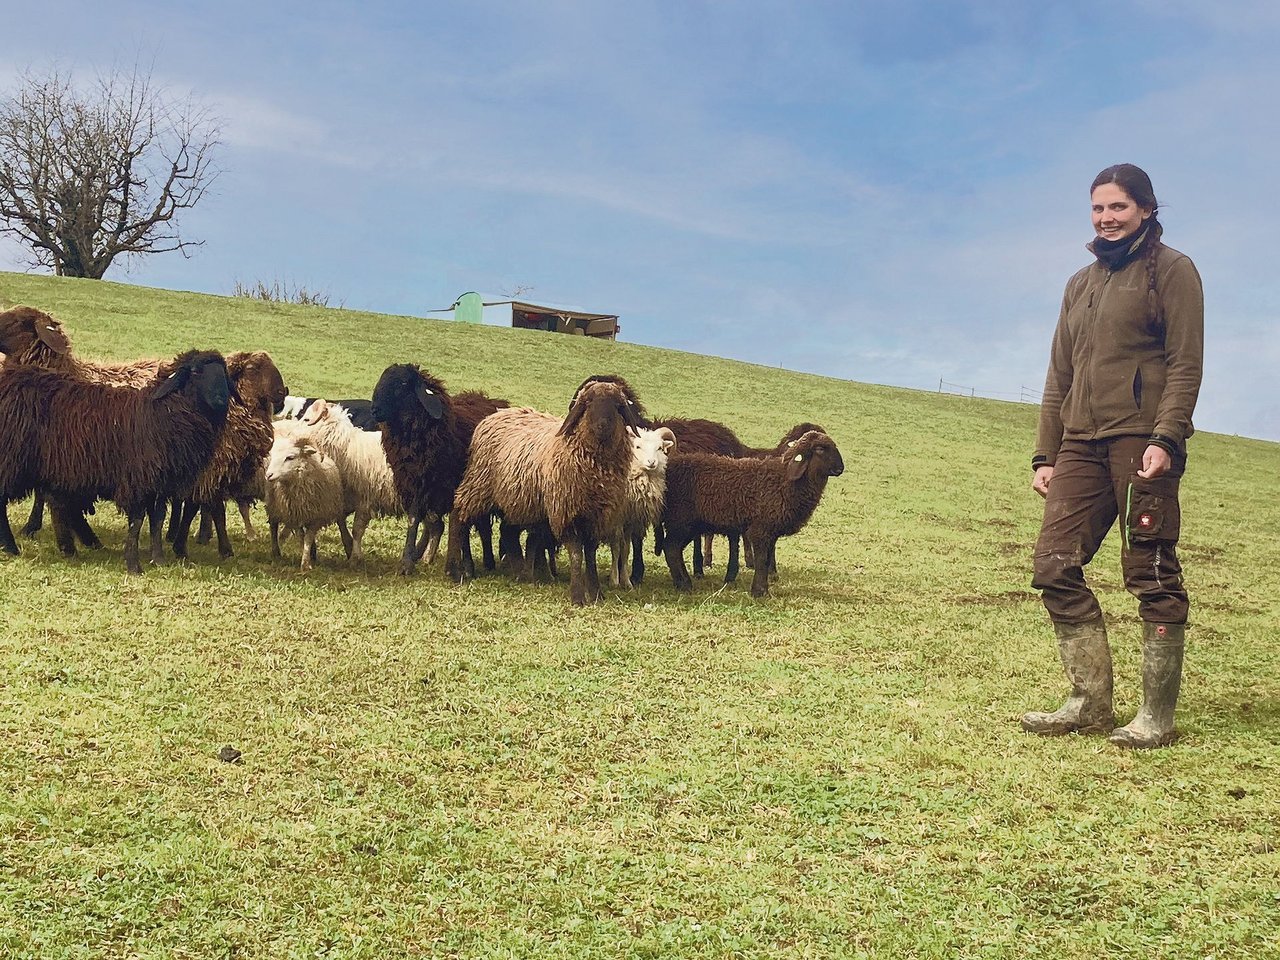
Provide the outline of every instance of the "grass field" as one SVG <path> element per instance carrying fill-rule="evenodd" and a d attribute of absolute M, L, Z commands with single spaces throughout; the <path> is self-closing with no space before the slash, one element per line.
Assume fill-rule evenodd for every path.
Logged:
<path fill-rule="evenodd" d="M 491 575 L 459 589 L 435 566 L 408 580 L 393 576 L 403 530 L 398 520 L 374 523 L 364 569 L 349 569 L 332 534 L 312 575 L 270 562 L 266 544 L 235 537 L 237 557 L 219 564 L 212 548 L 193 546 L 194 565 L 123 573 L 121 519 L 107 507 L 94 519 L 108 549 L 64 561 L 46 532 L 0 563 L 0 957 L 339 957 L 1280 957 L 1280 602 L 1280 444 L 1196 434 L 1183 491 L 1183 555 L 1193 604 L 1177 746 L 1143 755 L 1118 752 L 1100 738 L 1035 739 L 1019 731 L 1021 712 L 1056 706 L 1065 691 L 1050 627 L 1027 581 L 1041 503 L 1029 489 L 1035 408 L 853 383 L 619 343 L 177 293 L 96 282 L 0 274 L 0 303 L 31 303 L 59 316 L 85 356 L 168 355 L 190 346 L 270 350 L 295 393 L 366 396 L 388 362 L 418 361 L 456 389 L 474 387 L 558 413 L 586 373 L 621 372 L 655 413 L 723 418 L 749 443 L 770 444 L 795 421 L 817 420 L 836 438 L 846 462 L 807 529 L 778 545 L 782 577 L 769 600 L 751 601 L 748 578 L 722 590 L 723 556 L 691 596 L 676 595 L 660 562 L 640 588 L 581 611 L 568 606 L 566 585 L 522 586 Z M 1118 545 L 1111 541 L 1090 569 L 1112 629 L 1120 716 L 1137 709 L 1139 621 L 1118 576 Z M 243 752 L 236 764 L 218 759 L 227 744 Z"/>

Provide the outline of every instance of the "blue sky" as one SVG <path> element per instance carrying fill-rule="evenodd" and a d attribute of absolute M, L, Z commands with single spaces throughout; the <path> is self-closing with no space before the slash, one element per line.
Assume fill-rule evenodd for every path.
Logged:
<path fill-rule="evenodd" d="M 225 294 L 239 281 L 278 279 L 324 291 L 351 307 L 412 315 L 449 305 L 460 292 L 531 288 L 526 297 L 621 314 L 624 339 L 870 382 L 937 390 L 939 379 L 1007 399 L 1040 387 L 1065 279 L 1088 260 L 1088 186 L 1097 170 L 1121 160 L 1145 167 L 1155 183 L 1168 243 L 1194 257 L 1206 285 L 1206 375 L 1195 420 L 1201 429 L 1280 440 L 1277 241 L 1280 128 L 1280 4 L 1251 0 L 896 2 L 361 3 L 44 3 L 40 9 L 0 0 L 7 41 L 0 53 L 3 86 L 25 67 L 69 66 L 79 78 L 142 59 L 171 93 L 196 95 L 224 118 L 222 173 L 209 197 L 185 219 L 185 233 L 206 243 L 190 260 L 171 253 L 112 269 L 109 280 Z M 20 253 L 0 242 L 0 270 L 19 267 Z"/>

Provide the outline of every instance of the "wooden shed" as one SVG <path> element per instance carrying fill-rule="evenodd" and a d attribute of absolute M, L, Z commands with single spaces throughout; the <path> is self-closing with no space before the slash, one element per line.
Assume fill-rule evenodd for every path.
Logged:
<path fill-rule="evenodd" d="M 486 299 L 476 292 L 468 292 L 459 297 L 449 309 L 425 312 L 427 317 L 498 326 L 523 328 L 616 340 L 620 327 L 617 315 L 585 311 L 561 306 L 506 299 Z"/>

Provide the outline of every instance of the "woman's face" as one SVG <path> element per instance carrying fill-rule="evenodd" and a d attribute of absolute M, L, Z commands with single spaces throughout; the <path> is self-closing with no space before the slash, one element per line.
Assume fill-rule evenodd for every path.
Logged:
<path fill-rule="evenodd" d="M 1135 233 L 1152 213 L 1151 209 L 1139 206 L 1122 187 L 1114 183 L 1107 183 L 1094 188 L 1091 196 L 1092 210 L 1092 224 L 1098 236 L 1109 241 L 1121 240 Z"/>

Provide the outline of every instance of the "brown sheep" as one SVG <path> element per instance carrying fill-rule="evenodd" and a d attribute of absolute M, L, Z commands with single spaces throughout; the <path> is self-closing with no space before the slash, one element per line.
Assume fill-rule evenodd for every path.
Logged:
<path fill-rule="evenodd" d="M 173 536 L 174 555 L 186 559 L 189 531 L 197 509 L 207 509 L 211 514 L 217 536 L 219 557 L 230 558 L 233 552 L 227 533 L 225 503 L 230 498 L 246 504 L 261 496 L 261 470 L 274 442 L 273 415 L 282 405 L 287 392 L 282 376 L 269 354 L 259 351 L 233 353 L 226 357 L 227 374 L 232 388 L 225 428 L 209 462 L 196 480 L 191 497 L 184 502 L 182 513 Z"/>
<path fill-rule="evenodd" d="M 467 532 L 471 524 L 497 510 L 508 523 L 520 526 L 547 524 L 552 535 L 564 545 L 570 557 L 570 601 L 577 606 L 600 599 L 600 586 L 595 554 L 600 542 L 608 539 L 621 527 L 626 501 L 626 480 L 633 458 L 631 438 L 640 424 L 618 385 L 597 382 L 581 389 L 564 420 L 526 408 L 497 411 L 476 428 L 467 469 L 455 497 L 449 529 L 447 573 L 461 582 L 473 574 Z"/>
<path fill-rule="evenodd" d="M 699 454 L 689 455 L 673 454 L 668 460 L 666 501 L 663 514 L 665 537 L 663 548 L 676 589 L 689 591 L 693 584 L 683 561 L 683 547 L 698 535 L 708 532 L 742 535 L 752 544 L 758 560 L 750 593 L 756 597 L 768 595 L 769 565 L 778 538 L 796 533 L 809 520 L 821 497 L 829 477 L 843 473 L 843 460 L 833 440 L 823 432 L 809 431 L 794 443 L 788 458 L 742 459 Z M 737 577 L 737 564 L 731 559 L 725 582 L 731 582 Z"/>

